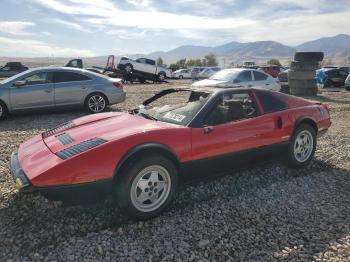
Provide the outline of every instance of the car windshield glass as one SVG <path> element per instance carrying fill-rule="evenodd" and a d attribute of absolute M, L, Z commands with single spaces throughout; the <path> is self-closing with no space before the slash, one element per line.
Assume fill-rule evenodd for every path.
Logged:
<path fill-rule="evenodd" d="M 175 90 L 169 92 L 171 92 L 158 97 L 152 102 L 141 105 L 134 113 L 138 114 L 146 118 L 169 123 L 185 126 L 191 122 L 191 121 L 202 108 L 207 101 L 210 95 L 210 92 L 200 91 L 196 91 L 184 89 L 185 90 Z"/>
<path fill-rule="evenodd" d="M 234 79 L 238 74 L 240 72 L 228 70 L 223 70 L 216 73 L 208 79 L 222 81 L 230 81 Z"/>

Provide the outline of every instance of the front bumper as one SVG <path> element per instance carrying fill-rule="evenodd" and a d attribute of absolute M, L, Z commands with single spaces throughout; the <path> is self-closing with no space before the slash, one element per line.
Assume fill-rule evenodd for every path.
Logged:
<path fill-rule="evenodd" d="M 13 152 L 11 155 L 10 163 L 11 169 L 11 173 L 14 179 L 16 186 L 17 189 L 24 192 L 32 192 L 34 191 L 32 186 L 30 182 L 26 176 L 20 165 L 17 153 Z"/>

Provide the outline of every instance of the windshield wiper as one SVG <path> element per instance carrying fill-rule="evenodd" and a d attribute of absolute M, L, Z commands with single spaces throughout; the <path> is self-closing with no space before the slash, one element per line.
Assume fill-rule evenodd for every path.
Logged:
<path fill-rule="evenodd" d="M 141 112 L 137 113 L 145 118 L 152 120 L 158 121 L 158 119 L 148 114 Z"/>

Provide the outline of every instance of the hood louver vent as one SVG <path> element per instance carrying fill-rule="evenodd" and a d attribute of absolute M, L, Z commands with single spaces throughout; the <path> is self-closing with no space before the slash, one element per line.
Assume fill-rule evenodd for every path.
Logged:
<path fill-rule="evenodd" d="M 105 140 L 100 138 L 94 138 L 89 140 L 81 142 L 77 144 L 63 150 L 56 153 L 57 156 L 64 160 L 69 158 L 86 151 L 90 149 L 98 146 L 108 141 Z"/>
<path fill-rule="evenodd" d="M 71 128 L 75 126 L 73 122 L 71 121 L 70 121 L 66 123 L 58 126 L 52 129 L 48 130 L 42 134 L 42 137 L 45 138 L 56 134 L 63 131 Z"/>
<path fill-rule="evenodd" d="M 74 140 L 69 134 L 65 133 L 61 134 L 56 136 L 56 137 L 62 144 L 63 145 L 67 145 L 73 142 L 74 142 Z"/>

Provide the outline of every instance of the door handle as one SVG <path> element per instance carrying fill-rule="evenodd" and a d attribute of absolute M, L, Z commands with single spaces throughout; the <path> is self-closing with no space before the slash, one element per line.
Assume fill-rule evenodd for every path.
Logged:
<path fill-rule="evenodd" d="M 264 85 L 268 86 L 271 84 L 267 83 Z"/>
<path fill-rule="evenodd" d="M 249 83 L 248 87 L 252 87 L 251 83 L 250 85 Z"/>
<path fill-rule="evenodd" d="M 82 89 L 86 89 L 88 87 L 84 86 L 79 87 Z"/>
<path fill-rule="evenodd" d="M 51 93 L 53 91 L 49 89 L 45 89 L 47 90 L 43 90 L 47 93 Z"/>
<path fill-rule="evenodd" d="M 214 128 L 211 126 L 205 126 L 204 129 L 204 134 L 208 134 L 214 131 Z"/>

